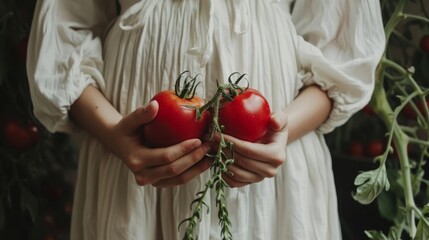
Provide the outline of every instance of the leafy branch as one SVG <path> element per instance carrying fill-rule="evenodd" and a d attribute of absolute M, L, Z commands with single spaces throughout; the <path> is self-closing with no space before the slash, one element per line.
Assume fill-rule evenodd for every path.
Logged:
<path fill-rule="evenodd" d="M 428 239 L 429 233 L 429 207 L 427 203 L 423 209 L 419 208 L 415 198 L 420 192 L 422 183 L 426 184 L 423 167 L 428 157 L 429 139 L 429 111 L 426 101 L 429 91 L 414 78 L 415 67 L 404 67 L 389 57 L 387 47 L 376 71 L 376 78 L 375 89 L 370 104 L 373 110 L 382 121 L 387 128 L 387 147 L 383 154 L 373 160 L 380 162 L 377 169 L 361 173 L 356 177 L 355 182 L 357 189 L 353 196 L 355 200 L 363 204 L 369 204 L 383 192 L 389 190 L 390 185 L 387 172 L 394 171 L 388 164 L 389 154 L 395 151 L 399 160 L 400 170 L 399 179 L 394 180 L 399 182 L 402 189 L 403 207 L 399 206 L 400 210 L 395 221 L 396 225 L 390 229 L 388 236 L 381 232 L 373 231 L 366 231 L 367 236 L 371 239 L 401 239 L 403 232 L 407 232 L 409 237 L 413 239 Z M 382 2 L 384 8 L 394 7 L 385 26 L 385 35 L 388 42 L 392 35 L 396 36 L 400 33 L 396 30 L 403 21 L 414 20 L 419 21 L 423 24 L 429 24 L 428 17 L 404 13 L 407 1 L 399 0 L 394 3 Z M 400 115 L 406 106 L 410 106 L 416 114 L 416 120 L 414 127 L 402 126 L 400 120 Z M 408 150 L 410 144 L 417 146 L 420 151 L 420 155 L 416 160 L 410 157 Z M 403 36 L 398 39 L 407 39 Z"/>
<path fill-rule="evenodd" d="M 223 127 L 219 123 L 219 109 L 225 101 L 230 101 L 239 94 L 245 91 L 239 84 L 244 78 L 245 74 L 234 73 L 229 76 L 228 83 L 221 85 L 218 84 L 218 88 L 216 94 L 207 103 L 197 110 L 196 118 L 201 117 L 204 111 L 212 111 L 213 115 L 213 121 L 210 134 L 210 140 L 214 142 L 218 139 L 216 154 L 208 154 L 208 156 L 214 158 L 211 168 L 212 175 L 205 185 L 204 189 L 196 194 L 196 198 L 191 204 L 191 210 L 194 206 L 191 217 L 185 219 L 179 224 L 179 228 L 183 223 L 188 223 L 183 240 L 191 240 L 195 239 L 198 223 L 201 221 L 203 208 L 206 207 L 208 213 L 210 208 L 205 201 L 206 195 L 210 189 L 214 189 L 215 193 L 215 200 L 218 211 L 219 224 L 221 227 L 221 236 L 223 240 L 232 240 L 232 235 L 231 231 L 232 225 L 229 216 L 227 205 L 225 198 L 225 189 L 229 187 L 223 178 L 223 174 L 230 174 L 228 171 L 228 166 L 234 162 L 234 150 L 232 142 L 226 142 L 222 133 Z M 238 74 L 238 78 L 234 81 L 231 78 Z"/>

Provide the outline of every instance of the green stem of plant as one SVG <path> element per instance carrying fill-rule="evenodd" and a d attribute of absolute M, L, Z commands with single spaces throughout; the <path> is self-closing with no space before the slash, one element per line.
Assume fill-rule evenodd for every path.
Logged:
<path fill-rule="evenodd" d="M 203 208 L 204 204 L 204 200 L 206 195 L 208 191 L 212 187 L 212 183 L 213 182 L 209 181 L 205 184 L 205 188 L 201 193 L 196 203 L 197 205 L 195 206 L 194 211 L 191 217 L 187 220 L 189 223 L 186 229 L 185 233 L 184 240 L 188 240 L 193 239 L 194 231 L 195 231 L 195 227 L 193 223 L 195 223 L 200 220 L 201 209 Z"/>
<path fill-rule="evenodd" d="M 405 0 L 401 0 L 396 7 L 394 12 L 391 16 L 391 17 L 387 23 L 385 29 L 385 33 L 386 39 L 389 39 L 391 34 L 398 24 L 404 17 L 404 14 L 402 13 L 405 6 L 406 2 Z"/>
<path fill-rule="evenodd" d="M 421 21 L 425 23 L 429 23 L 429 19 L 426 18 L 418 15 L 408 14 L 402 14 L 402 18 L 405 19 L 417 20 Z"/>
<path fill-rule="evenodd" d="M 409 142 L 408 136 L 400 129 L 396 121 L 396 117 L 389 103 L 383 84 L 385 65 L 387 63 L 383 62 L 377 67 L 375 88 L 371 102 L 373 109 L 381 119 L 389 130 L 393 135 L 393 141 L 397 149 L 400 162 L 403 181 L 406 210 L 407 212 L 407 220 L 410 225 L 410 236 L 414 237 L 416 233 L 416 227 L 414 215 L 415 215 L 414 210 L 416 208 L 412 186 L 411 172 L 409 160 L 407 152 L 407 146 Z"/>
<path fill-rule="evenodd" d="M 219 124 L 219 110 L 221 98 L 226 88 L 231 87 L 227 84 L 225 85 L 220 85 L 215 95 L 204 105 L 196 110 L 197 119 L 206 111 L 209 109 L 213 109 L 212 126 L 210 140 L 214 141 L 215 134 L 218 134 L 219 140 L 216 155 L 210 155 L 210 157 L 214 157 L 214 161 L 211 167 L 212 175 L 205 188 L 199 195 L 199 199 L 195 200 L 196 206 L 191 217 L 181 222 L 188 222 L 186 233 L 183 239 L 193 239 L 197 221 L 195 220 L 200 220 L 202 206 L 205 205 L 204 198 L 209 189 L 213 189 L 214 186 L 216 203 L 218 210 L 219 223 L 221 226 L 221 236 L 223 240 L 232 240 L 231 226 L 225 196 L 225 190 L 228 186 L 226 182 L 223 179 L 223 175 L 227 173 L 227 169 L 228 165 L 233 163 L 233 155 L 231 159 L 227 159 L 223 149 L 228 147 L 232 155 L 233 153 L 233 145 L 226 142 L 223 136 L 221 127 Z"/>

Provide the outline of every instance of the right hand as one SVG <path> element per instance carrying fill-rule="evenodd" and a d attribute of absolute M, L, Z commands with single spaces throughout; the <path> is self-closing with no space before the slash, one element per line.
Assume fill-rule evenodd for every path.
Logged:
<path fill-rule="evenodd" d="M 203 143 L 198 139 L 190 139 L 169 147 L 163 148 L 148 148 L 142 144 L 141 133 L 139 130 L 143 125 L 148 123 L 156 116 L 158 109 L 158 102 L 152 101 L 145 107 L 141 107 L 121 119 L 111 130 L 110 139 L 107 140 L 107 147 L 124 162 L 133 173 L 137 184 L 142 186 L 150 184 L 156 187 L 169 187 L 186 183 L 206 170 L 210 167 L 211 161 L 204 156 L 210 150 L 210 143 Z"/>

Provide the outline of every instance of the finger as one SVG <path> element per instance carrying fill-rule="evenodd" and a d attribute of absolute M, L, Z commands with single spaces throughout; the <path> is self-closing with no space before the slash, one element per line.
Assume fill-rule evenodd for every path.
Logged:
<path fill-rule="evenodd" d="M 242 187 L 251 184 L 248 182 L 243 182 L 237 181 L 232 178 L 226 174 L 223 174 L 222 176 L 223 180 L 227 183 L 230 188 Z"/>
<path fill-rule="evenodd" d="M 241 178 L 234 177 L 234 179 L 239 179 L 245 181 L 247 180 L 245 179 L 252 179 L 248 181 L 255 182 L 257 182 L 258 178 L 256 177 L 265 178 L 270 178 L 275 176 L 277 172 L 277 166 L 260 161 L 249 158 L 244 157 L 239 154 L 235 155 L 234 165 L 237 168 L 247 172 L 246 175 L 240 176 L 242 175 L 238 176 Z M 255 175 L 252 176 L 248 175 L 251 173 Z M 236 173 L 234 172 L 234 174 L 238 174 Z"/>
<path fill-rule="evenodd" d="M 138 161 L 141 161 L 142 158 L 146 160 L 143 166 L 145 168 L 152 167 L 156 167 L 166 165 L 174 162 L 198 148 L 200 148 L 202 144 L 201 140 L 197 139 L 189 139 L 175 145 L 163 148 L 141 148 L 139 153 L 139 157 Z"/>
<path fill-rule="evenodd" d="M 126 116 L 121 120 L 121 123 L 125 132 L 125 133 L 129 135 L 134 133 L 136 129 L 137 129 L 143 125 L 148 123 L 154 119 L 158 111 L 159 106 L 157 101 L 152 101 L 149 103 L 144 107 L 140 107 L 135 110 Z"/>
<path fill-rule="evenodd" d="M 226 141 L 232 142 L 234 147 L 234 151 L 239 154 L 248 158 L 267 163 L 274 166 L 279 166 L 284 162 L 285 158 L 285 150 L 281 147 L 279 147 L 279 143 L 268 144 L 254 143 L 249 142 L 238 139 L 228 135 L 224 135 L 225 142 Z"/>
<path fill-rule="evenodd" d="M 209 143 L 206 143 L 188 153 L 169 163 L 163 165 L 159 165 L 152 167 L 146 168 L 138 174 L 140 177 L 140 181 L 145 183 L 150 182 L 150 183 L 158 181 L 163 179 L 170 178 L 177 176 L 183 173 L 188 169 L 202 160 L 207 152 L 209 151 L 210 147 Z"/>
<path fill-rule="evenodd" d="M 236 181 L 242 182 L 253 183 L 259 182 L 263 180 L 264 178 L 263 176 L 259 174 L 255 174 L 255 173 L 242 168 L 235 165 L 232 165 L 228 166 L 228 176 L 232 179 Z"/>
<path fill-rule="evenodd" d="M 274 131 L 278 131 L 283 129 L 287 127 L 288 122 L 288 118 L 287 114 L 283 111 L 278 111 L 271 115 L 269 123 L 269 128 Z"/>
<path fill-rule="evenodd" d="M 198 162 L 194 165 L 182 173 L 178 175 L 173 177 L 160 180 L 153 183 L 152 184 L 153 186 L 158 187 L 162 187 L 162 188 L 175 186 L 185 184 L 187 183 L 208 169 L 209 169 L 213 161 L 212 159 L 208 158 L 204 158 L 204 159 Z"/>

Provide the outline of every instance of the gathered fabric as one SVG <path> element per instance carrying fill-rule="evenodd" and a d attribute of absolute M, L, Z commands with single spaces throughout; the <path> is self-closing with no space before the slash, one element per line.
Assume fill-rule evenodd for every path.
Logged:
<path fill-rule="evenodd" d="M 341 240 L 341 234 L 331 156 L 323 136 L 345 122 L 368 103 L 374 86 L 374 72 L 383 51 L 385 42 L 379 1 L 328 0 L 120 0 L 121 13 L 116 17 L 115 0 L 46 0 L 37 2 L 29 43 L 28 74 L 35 115 L 52 132 L 66 132 L 78 136 L 80 149 L 71 228 L 71 240 L 174 240 L 183 238 L 185 227 L 178 227 L 180 222 L 190 216 L 190 205 L 210 177 L 210 171 L 205 172 L 185 185 L 159 189 L 152 186 L 138 186 L 132 173 L 125 164 L 91 136 L 81 131 L 71 120 L 68 113 L 70 107 L 88 85 L 96 86 L 123 116 L 148 103 L 159 90 L 173 89 L 175 79 L 184 71 L 188 71 L 203 83 L 198 95 L 208 100 L 216 91 L 218 84 L 227 81 L 229 75 L 235 72 L 246 74 L 249 86 L 259 90 L 267 99 L 273 112 L 281 110 L 293 101 L 304 87 L 314 84 L 325 90 L 333 102 L 333 108 L 328 118 L 320 127 L 285 147 L 286 161 L 278 170 L 276 176 L 241 188 L 229 188 L 225 194 L 234 239 L 259 240 Z M 221 239 L 214 193 L 209 191 L 206 198 L 210 211 L 203 214 L 198 229 L 199 239 L 212 240 Z M 107 35 L 99 34 L 107 29 Z"/>

